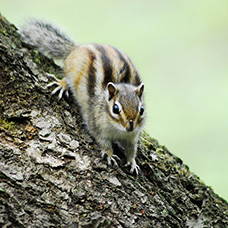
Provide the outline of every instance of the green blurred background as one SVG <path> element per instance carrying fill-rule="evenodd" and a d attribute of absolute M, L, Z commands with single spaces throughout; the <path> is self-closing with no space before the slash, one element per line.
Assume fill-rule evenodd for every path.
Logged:
<path fill-rule="evenodd" d="M 180 157 L 190 168 L 197 175 L 208 185 L 212 187 L 221 197 L 228 200 L 228 148 L 227 144 L 228 138 L 228 0 L 193 0 L 189 1 L 177 0 L 97 0 L 66 0 L 62 1 L 52 0 L 41 0 L 37 1 L 27 0 L 0 0 L 1 13 L 11 22 L 19 26 L 29 17 L 36 17 L 50 20 L 60 25 L 80 44 L 93 42 L 110 44 L 123 50 L 129 55 L 141 74 L 142 78 L 145 83 L 145 91 L 148 117 L 146 128 L 150 135 L 168 148 L 173 153 Z"/>

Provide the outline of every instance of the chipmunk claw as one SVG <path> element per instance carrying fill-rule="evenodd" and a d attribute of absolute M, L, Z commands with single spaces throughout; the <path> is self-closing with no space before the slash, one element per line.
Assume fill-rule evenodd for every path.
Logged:
<path fill-rule="evenodd" d="M 109 166 L 113 166 L 111 165 L 118 167 L 118 164 L 116 160 L 120 160 L 120 158 L 116 155 L 109 156 L 105 151 L 101 151 L 101 155 L 103 159 L 106 154 L 107 156 L 107 162 Z"/>
<path fill-rule="evenodd" d="M 57 82 L 61 81 L 53 74 L 47 73 L 45 73 L 45 74 L 46 76 L 52 79 Z"/>
<path fill-rule="evenodd" d="M 118 167 L 118 164 L 116 160 L 113 156 L 108 156 L 107 159 L 108 165 L 111 166 L 112 166 L 112 162 L 114 167 L 115 166 Z"/>
<path fill-rule="evenodd" d="M 54 80 L 54 81 L 48 84 L 47 87 L 48 88 L 54 85 L 57 85 L 57 87 L 53 90 L 51 94 L 53 95 L 59 91 L 58 97 L 59 101 L 62 97 L 64 92 L 65 92 L 66 96 L 69 97 L 68 87 L 66 81 L 64 79 L 60 80 L 54 75 L 52 74 L 46 73 L 45 75 L 50 78 Z"/>
<path fill-rule="evenodd" d="M 136 163 L 134 160 L 132 163 L 129 161 L 124 165 L 125 167 L 130 165 L 131 166 L 130 171 L 132 174 L 135 170 L 136 175 L 138 176 L 138 175 L 140 168 Z"/>

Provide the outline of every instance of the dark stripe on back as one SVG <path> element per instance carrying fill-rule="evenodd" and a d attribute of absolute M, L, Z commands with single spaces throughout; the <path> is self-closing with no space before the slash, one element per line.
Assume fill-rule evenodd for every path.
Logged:
<path fill-rule="evenodd" d="M 90 50 L 88 51 L 89 53 L 89 58 L 90 62 L 88 70 L 88 81 L 87 88 L 89 96 L 89 97 L 93 97 L 95 94 L 96 78 L 96 70 L 95 65 L 96 57 L 94 53 Z"/>
<path fill-rule="evenodd" d="M 138 86 L 142 83 L 139 75 L 136 69 L 135 70 L 135 86 Z"/>
<path fill-rule="evenodd" d="M 102 84 L 103 89 L 105 89 L 106 85 L 110 82 L 114 82 L 113 76 L 113 72 L 111 63 L 110 59 L 107 54 L 104 47 L 101 45 L 95 44 L 97 45 L 95 45 L 97 49 L 101 54 L 101 58 L 103 66 L 104 78 Z"/>
<path fill-rule="evenodd" d="M 120 82 L 125 83 L 129 83 L 130 81 L 130 68 L 128 63 L 121 53 L 120 50 L 116 49 L 118 48 L 113 47 L 114 49 L 117 53 L 120 59 L 123 63 L 124 64 L 122 69 L 120 70 L 123 70 L 125 72 L 120 81 Z"/>
<path fill-rule="evenodd" d="M 138 72 L 135 67 L 130 58 L 128 58 L 130 63 L 132 66 L 134 70 L 134 73 L 135 77 L 134 84 L 135 86 L 139 86 L 142 82 L 141 83 L 141 79 Z"/>
<path fill-rule="evenodd" d="M 134 78 L 133 84 L 136 86 L 139 86 L 142 82 L 138 72 L 135 67 L 130 58 L 128 56 L 128 59 L 133 69 L 134 73 L 133 72 Z"/>

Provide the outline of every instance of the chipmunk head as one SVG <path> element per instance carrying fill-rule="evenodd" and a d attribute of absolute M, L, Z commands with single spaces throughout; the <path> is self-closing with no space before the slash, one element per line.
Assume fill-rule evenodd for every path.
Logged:
<path fill-rule="evenodd" d="M 144 124 L 145 120 L 145 114 L 143 98 L 144 85 L 142 82 L 138 87 L 128 84 L 116 84 L 109 82 L 106 87 L 108 94 L 108 110 L 109 118 L 114 120 L 109 122 L 120 130 L 130 132 L 134 131 L 136 128 L 140 127 Z"/>

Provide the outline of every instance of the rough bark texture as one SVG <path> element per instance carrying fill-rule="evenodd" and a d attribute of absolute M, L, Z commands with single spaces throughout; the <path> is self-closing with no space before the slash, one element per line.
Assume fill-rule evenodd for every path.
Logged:
<path fill-rule="evenodd" d="M 164 146 L 160 146 L 156 140 L 152 139 L 144 133 L 139 141 L 137 162 L 142 170 L 138 177 L 130 174 L 127 168 L 123 168 L 124 158 L 116 147 L 117 152 L 123 161 L 118 168 L 108 167 L 105 160 L 101 160 L 98 146 L 85 130 L 77 107 L 70 96 L 59 101 L 57 96 L 50 96 L 50 89 L 45 88 L 48 81 L 43 72 L 55 73 L 61 76 L 61 69 L 48 59 L 24 43 L 18 34 L 17 29 L 4 18 L 0 16 L 0 227 L 141 227 L 163 227 L 217 227 L 228 227 L 228 203 L 219 197 L 183 164 L 181 160 L 169 152 Z"/>

